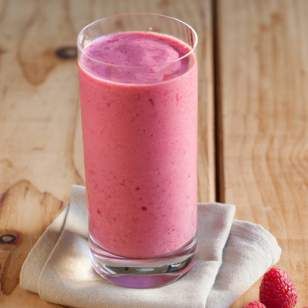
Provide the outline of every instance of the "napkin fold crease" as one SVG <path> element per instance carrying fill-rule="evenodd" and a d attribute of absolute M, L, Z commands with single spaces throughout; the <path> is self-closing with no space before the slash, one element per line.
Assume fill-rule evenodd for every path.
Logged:
<path fill-rule="evenodd" d="M 259 225 L 234 219 L 235 209 L 233 205 L 220 203 L 200 204 L 198 208 L 198 251 L 195 264 L 191 271 L 175 283 L 160 288 L 148 289 L 127 289 L 113 285 L 97 276 L 92 269 L 90 261 L 90 254 L 87 241 L 87 219 L 86 196 L 84 187 L 75 185 L 72 190 L 69 204 L 55 220 L 50 224 L 29 253 L 22 267 L 20 278 L 20 284 L 22 288 L 37 293 L 43 300 L 72 307 L 145 308 L 197 308 L 201 307 L 214 308 L 227 308 L 260 277 L 269 267 L 277 262 L 280 258 L 281 250 L 272 234 Z"/>

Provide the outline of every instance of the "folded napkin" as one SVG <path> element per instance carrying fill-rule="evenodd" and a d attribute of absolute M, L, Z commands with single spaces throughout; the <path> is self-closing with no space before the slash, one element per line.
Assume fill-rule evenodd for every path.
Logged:
<path fill-rule="evenodd" d="M 38 294 L 44 300 L 63 305 L 76 307 L 145 308 L 197 308 L 201 307 L 218 308 L 228 307 L 264 273 L 269 267 L 278 261 L 281 251 L 274 237 L 266 230 L 262 226 L 243 221 L 234 220 L 235 209 L 233 205 L 215 203 L 198 205 L 198 251 L 195 264 L 191 271 L 175 283 L 160 288 L 146 289 L 127 289 L 110 284 L 96 275 L 91 266 L 87 238 L 87 216 L 85 190 L 83 186 L 73 186 L 69 204 L 66 208 L 51 224 L 36 243 L 24 262 L 20 276 L 21 287 Z"/>

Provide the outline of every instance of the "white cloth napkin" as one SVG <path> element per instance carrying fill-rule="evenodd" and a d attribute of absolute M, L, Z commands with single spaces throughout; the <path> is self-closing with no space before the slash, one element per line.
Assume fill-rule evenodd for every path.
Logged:
<path fill-rule="evenodd" d="M 266 230 L 262 226 L 243 221 L 233 220 L 235 209 L 233 205 L 215 203 L 199 205 L 198 210 L 198 252 L 195 265 L 189 273 L 175 283 L 160 288 L 150 289 L 128 289 L 112 285 L 95 274 L 91 267 L 87 238 L 87 216 L 85 190 L 83 186 L 73 186 L 69 205 L 53 222 L 42 235 L 29 254 L 23 265 L 20 276 L 20 283 L 22 288 L 39 294 L 42 299 L 59 304 L 76 307 L 141 308 L 197 308 L 201 307 L 216 308 L 227 308 L 264 273 L 268 268 L 279 260 L 281 250 L 273 236 Z"/>

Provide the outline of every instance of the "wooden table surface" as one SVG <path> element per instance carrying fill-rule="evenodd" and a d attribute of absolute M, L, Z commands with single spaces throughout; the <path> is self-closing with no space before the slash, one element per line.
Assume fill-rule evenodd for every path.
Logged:
<path fill-rule="evenodd" d="M 60 307 L 42 301 L 35 295 L 18 288 L 18 277 L 21 264 L 34 242 L 63 206 L 73 183 L 84 183 L 76 66 L 74 51 L 76 35 L 83 25 L 99 17 L 121 12 L 157 12 L 177 17 L 193 25 L 199 34 L 200 40 L 198 51 L 199 63 L 199 201 L 218 200 L 237 204 L 237 217 L 262 224 L 276 236 L 283 250 L 280 266 L 286 269 L 295 282 L 300 296 L 298 307 L 308 306 L 308 96 L 308 0 L 121 0 L 73 1 L 0 0 L 0 221 L 0 307 Z M 258 283 L 235 303 L 233 307 L 241 307 L 246 302 L 257 297 Z"/>

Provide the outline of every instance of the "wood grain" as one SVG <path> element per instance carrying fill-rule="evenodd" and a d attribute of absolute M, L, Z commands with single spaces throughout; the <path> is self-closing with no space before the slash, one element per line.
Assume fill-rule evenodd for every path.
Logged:
<path fill-rule="evenodd" d="M 308 1 L 231 0 L 218 2 L 218 21 L 219 59 L 220 67 L 219 74 L 221 114 L 222 126 L 220 132 L 222 137 L 223 155 L 220 163 L 224 172 L 221 184 L 222 190 L 221 199 L 237 204 L 237 217 L 257 222 L 269 229 L 278 239 L 283 251 L 280 265 L 288 272 L 295 282 L 300 296 L 298 307 L 302 307 L 308 304 L 308 230 L 307 226 L 308 212 L 308 59 Z M 235 307 L 242 307 L 242 303 L 257 297 L 257 285 L 238 301 Z"/>
<path fill-rule="evenodd" d="M 17 286 L 20 267 L 27 253 L 37 238 L 59 211 L 67 199 L 72 183 L 83 183 L 83 165 L 76 67 L 74 56 L 76 35 L 81 28 L 94 19 L 121 12 L 157 12 L 177 17 L 193 25 L 198 32 L 200 41 L 199 48 L 200 79 L 199 120 L 199 200 L 213 200 L 215 196 L 214 172 L 213 110 L 210 1 L 188 0 L 175 1 L 167 0 L 120 0 L 112 1 L 56 0 L 50 1 L 22 0 L 0 0 L 0 173 L 0 193 L 2 194 L 0 212 L 0 236 L 17 235 L 16 240 L 9 244 L 0 244 L 0 284 L 1 288 L 0 307 L 59 307 L 41 301 L 36 295 L 23 291 Z"/>

